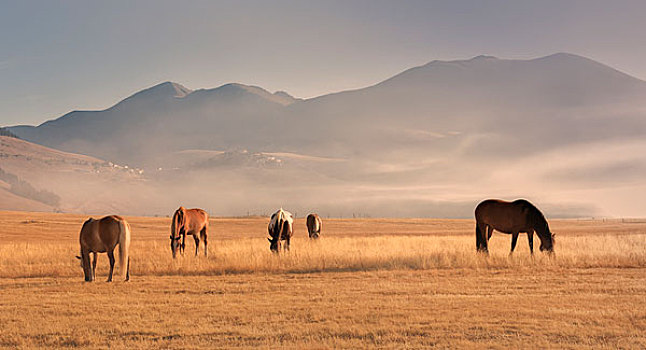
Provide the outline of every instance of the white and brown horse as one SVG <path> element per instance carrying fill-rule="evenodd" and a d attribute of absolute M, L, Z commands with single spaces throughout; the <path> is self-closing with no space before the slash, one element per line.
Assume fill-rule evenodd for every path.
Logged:
<path fill-rule="evenodd" d="M 272 252 L 279 253 L 281 242 L 283 239 L 285 242 L 284 250 L 288 251 L 290 247 L 290 241 L 293 234 L 293 216 L 290 212 L 286 211 L 281 208 L 276 213 L 272 214 L 268 227 L 269 238 L 268 239 L 270 243 L 270 249 Z"/>
<path fill-rule="evenodd" d="M 192 209 L 187 209 L 180 206 L 174 213 L 171 225 L 170 243 L 173 258 L 175 258 L 178 250 L 183 254 L 185 247 L 185 243 L 186 235 L 192 235 L 195 242 L 195 255 L 198 255 L 200 240 L 204 242 L 204 255 L 207 256 L 207 241 L 209 221 L 208 215 L 204 210 L 196 208 Z"/>
<path fill-rule="evenodd" d="M 320 219 L 319 215 L 315 213 L 312 213 L 307 216 L 306 224 L 308 232 L 309 238 L 312 239 L 318 239 L 320 236 L 322 225 L 321 219 Z"/>
<path fill-rule="evenodd" d="M 475 209 L 476 227 L 476 245 L 478 251 L 488 252 L 488 241 L 494 230 L 512 235 L 511 250 L 510 254 L 514 252 L 518 237 L 520 232 L 527 232 L 530 251 L 533 255 L 533 237 L 534 231 L 541 240 L 540 251 L 553 252 L 555 243 L 555 236 L 550 230 L 548 223 L 541 211 L 528 201 L 523 199 L 516 200 L 511 202 L 493 199 L 482 201 Z"/>
<path fill-rule="evenodd" d="M 111 215 L 102 218 L 98 220 L 91 218 L 84 222 L 80 232 L 80 256 L 76 257 L 81 260 L 81 265 L 83 269 L 85 277 L 85 281 L 90 282 L 94 280 L 97 261 L 97 253 L 107 253 L 110 264 L 110 269 L 108 279 L 108 283 L 112 281 L 115 260 L 114 255 L 114 250 L 117 244 L 119 245 L 119 268 L 122 278 L 127 281 L 129 280 L 129 256 L 130 234 L 130 227 L 126 220 L 119 216 Z M 89 254 L 93 253 L 93 260 L 91 264 Z"/>

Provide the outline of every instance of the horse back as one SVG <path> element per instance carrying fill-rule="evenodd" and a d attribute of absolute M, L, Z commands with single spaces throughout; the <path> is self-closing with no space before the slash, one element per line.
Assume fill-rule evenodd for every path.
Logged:
<path fill-rule="evenodd" d="M 316 214 L 309 214 L 307 218 L 307 223 L 308 233 L 318 232 L 320 229 L 320 219 L 318 215 Z"/>
<path fill-rule="evenodd" d="M 287 220 L 286 219 L 283 225 L 283 230 L 281 235 L 281 239 L 284 240 L 288 238 L 291 238 L 293 234 L 293 227 L 292 222 L 291 222 Z"/>
<path fill-rule="evenodd" d="M 200 232 L 204 227 L 208 227 L 208 213 L 202 209 L 196 208 L 191 209 L 186 209 L 186 219 L 185 224 L 186 228 L 186 232 L 190 234 L 192 233 L 196 234 Z"/>
<path fill-rule="evenodd" d="M 80 241 L 81 247 L 89 251 L 102 253 L 103 252 L 112 251 L 119 241 L 121 229 L 121 224 L 124 220 L 121 216 L 111 215 L 102 218 L 98 220 L 92 219 L 87 220 L 83 225 L 80 235 Z"/>
<path fill-rule="evenodd" d="M 525 200 L 518 200 L 511 202 L 494 199 L 490 199 L 482 202 L 476 207 L 475 216 L 477 223 L 489 225 L 498 231 L 507 233 L 520 232 L 526 232 L 533 229 L 535 225 L 534 219 L 538 210 L 532 204 Z"/>
<path fill-rule="evenodd" d="M 291 217 L 291 213 L 284 211 L 285 215 L 277 215 L 280 211 L 271 216 L 270 222 L 268 226 L 268 232 L 270 236 L 274 239 L 279 237 L 283 240 L 293 235 L 293 218 Z M 282 231 L 280 230 L 282 226 Z"/>

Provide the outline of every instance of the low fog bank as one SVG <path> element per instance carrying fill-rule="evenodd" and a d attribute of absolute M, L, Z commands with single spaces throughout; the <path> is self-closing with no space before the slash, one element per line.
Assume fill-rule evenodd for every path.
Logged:
<path fill-rule="evenodd" d="M 45 207 L 38 205 L 14 207 L 18 210 L 46 210 L 81 213 L 116 213 L 125 215 L 168 216 L 179 206 L 204 208 L 214 216 L 268 215 L 281 206 L 301 217 L 314 211 L 325 217 L 404 217 L 471 218 L 478 202 L 488 198 L 513 199 L 524 198 L 533 202 L 549 217 L 559 218 L 612 216 L 619 217 L 645 217 L 642 208 L 646 207 L 646 187 L 640 179 L 646 160 L 646 142 L 641 140 L 591 143 L 518 158 L 482 158 L 477 161 L 468 157 L 451 154 L 444 156 L 400 153 L 397 159 L 378 161 L 373 159 L 317 157 L 311 155 L 280 152 L 256 152 L 248 150 L 189 150 L 172 153 L 153 161 L 145 168 L 122 165 L 79 155 L 65 154 L 47 149 L 26 149 L 37 146 L 23 141 L 3 139 L 0 148 L 3 170 L 30 184 L 37 191 L 46 191 L 60 198 L 56 205 Z"/>
<path fill-rule="evenodd" d="M 523 197 L 534 201 L 548 216 L 562 218 L 599 216 L 599 208 L 584 201 L 568 200 L 553 201 L 551 197 L 543 194 L 507 195 L 501 192 L 491 196 L 469 194 L 471 185 L 458 192 L 454 185 L 440 184 L 429 186 L 383 184 L 357 178 L 355 182 L 328 176 L 303 168 L 294 169 L 279 167 L 270 169 L 256 168 L 241 168 L 190 170 L 175 169 L 167 172 L 163 170 L 140 183 L 128 184 L 113 192 L 101 191 L 101 197 L 86 201 L 86 205 L 71 207 L 71 211 L 96 212 L 100 209 L 131 215 L 160 216 L 171 215 L 178 206 L 205 208 L 213 216 L 239 216 L 254 215 L 267 216 L 281 207 L 301 217 L 315 211 L 324 217 L 350 218 L 355 217 L 421 217 L 444 218 L 472 218 L 474 209 L 478 202 L 489 197 L 512 199 Z"/>

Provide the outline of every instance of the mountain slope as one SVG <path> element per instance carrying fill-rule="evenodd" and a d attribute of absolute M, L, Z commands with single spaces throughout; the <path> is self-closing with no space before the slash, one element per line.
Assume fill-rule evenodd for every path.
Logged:
<path fill-rule="evenodd" d="M 61 199 L 55 206 L 45 204 L 32 198 L 21 196 L 25 191 L 10 191 L 11 184 L 1 180 L 0 188 L 3 192 L 3 198 L 0 206 L 5 209 L 18 210 L 54 210 L 92 212 L 104 212 L 116 209 L 133 211 L 141 206 L 140 198 L 134 193 L 146 193 L 147 186 L 140 170 L 124 167 L 92 157 L 56 150 L 11 137 L 0 136 L 0 168 L 4 174 L 18 178 L 13 182 L 27 184 L 31 188 L 25 192 L 49 191 Z"/>
<path fill-rule="evenodd" d="M 459 61 L 435 61 L 406 71 L 371 87 L 328 95 L 308 100 L 297 100 L 282 92 L 272 94 L 258 87 L 230 83 L 214 89 L 191 91 L 178 84 L 167 82 L 137 93 L 104 111 L 75 111 L 36 127 L 16 126 L 9 129 L 22 138 L 58 149 L 92 155 L 115 161 L 141 163 L 153 156 L 186 149 L 218 149 L 247 148 L 268 151 L 302 152 L 334 157 L 358 155 L 369 158 L 374 152 L 391 154 L 393 149 L 422 153 L 430 149 L 442 152 L 459 150 L 463 153 L 515 155 L 530 154 L 546 147 L 560 147 L 568 144 L 624 137 L 638 137 L 645 133 L 646 83 L 584 57 L 562 53 L 531 60 L 508 60 L 485 56 Z M 511 150 L 503 140 L 519 144 Z"/>
<path fill-rule="evenodd" d="M 633 215 L 646 206 L 646 185 L 641 180 L 646 156 L 646 83 L 587 58 L 561 53 L 530 60 L 508 60 L 482 55 L 468 60 L 436 61 L 407 70 L 374 86 L 299 101 L 282 92 L 271 93 L 258 87 L 236 84 L 192 91 L 174 83 L 164 83 L 136 94 L 103 111 L 77 111 L 35 127 L 12 127 L 10 131 L 28 140 L 67 151 L 91 155 L 119 163 L 146 167 L 151 185 L 139 200 L 147 211 L 163 207 L 162 212 L 171 211 L 176 204 L 188 201 L 233 215 L 291 204 L 299 210 L 320 208 L 339 213 L 367 207 L 372 215 L 428 216 L 439 210 L 452 216 L 469 217 L 477 199 L 491 196 L 509 198 L 524 197 L 549 203 L 561 215 L 603 212 Z M 131 198 L 118 206 L 136 202 Z"/>
<path fill-rule="evenodd" d="M 46 204 L 27 198 L 17 195 L 13 193 L 9 190 L 9 185 L 2 181 L 0 181 L 0 210 L 29 211 L 34 211 L 39 212 L 46 211 L 51 211 L 55 208 Z"/>
<path fill-rule="evenodd" d="M 280 114 L 284 107 L 297 100 L 284 93 L 272 94 L 260 88 L 238 84 L 229 84 L 213 89 L 191 91 L 178 84 L 167 82 L 139 92 L 125 99 L 109 109 L 101 111 L 73 111 L 57 119 L 46 122 L 36 127 L 19 126 L 8 129 L 27 140 L 65 151 L 81 153 L 126 163 L 140 163 L 151 155 L 191 148 L 208 148 L 249 147 L 258 145 L 257 134 L 248 130 L 263 129 L 263 124 L 271 124 Z"/>
<path fill-rule="evenodd" d="M 422 66 L 410 69 L 377 85 L 362 89 L 323 96 L 290 106 L 293 116 L 291 122 L 298 124 L 297 129 L 319 129 L 318 142 L 309 142 L 315 145 L 334 139 L 328 147 L 351 152 L 366 150 L 386 152 L 393 148 L 414 150 L 459 150 L 478 153 L 527 154 L 541 149 L 573 143 L 623 137 L 638 137 L 645 133 L 646 83 L 591 60 L 571 54 L 556 54 L 534 60 L 504 60 L 483 56 L 461 61 L 434 61 Z M 518 144 L 512 150 L 501 139 Z M 305 141 L 299 138 L 294 147 Z"/>

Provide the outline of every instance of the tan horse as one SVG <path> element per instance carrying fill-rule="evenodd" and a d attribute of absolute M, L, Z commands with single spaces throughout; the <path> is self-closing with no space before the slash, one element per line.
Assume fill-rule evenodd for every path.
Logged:
<path fill-rule="evenodd" d="M 111 215 L 102 218 L 98 220 L 91 218 L 86 221 L 81 228 L 79 241 L 80 243 L 80 256 L 76 257 L 81 260 L 81 265 L 83 269 L 85 277 L 85 281 L 90 282 L 94 280 L 97 261 L 97 253 L 107 253 L 110 263 L 110 269 L 107 281 L 111 283 L 115 261 L 114 254 L 114 250 L 117 244 L 119 245 L 119 269 L 123 279 L 129 281 L 129 256 L 130 234 L 130 227 L 126 220 L 119 216 Z M 91 266 L 89 254 L 93 252 L 93 260 Z"/>
<path fill-rule="evenodd" d="M 306 225 L 308 230 L 309 238 L 312 239 L 318 239 L 320 236 L 321 229 L 322 227 L 322 223 L 320 218 L 318 214 L 314 213 L 312 213 L 307 216 Z"/>
<path fill-rule="evenodd" d="M 200 239 L 204 242 L 204 255 L 207 256 L 207 241 L 209 221 L 208 215 L 204 210 L 196 208 L 192 209 L 186 209 L 181 206 L 175 211 L 171 225 L 171 234 L 170 234 L 172 257 L 175 258 L 178 250 L 183 254 L 185 246 L 185 241 L 186 235 L 192 235 L 195 242 L 195 255 L 198 255 Z"/>
<path fill-rule="evenodd" d="M 510 202 L 492 199 L 481 202 L 475 209 L 476 227 L 476 243 L 478 251 L 488 252 L 488 241 L 494 230 L 512 235 L 511 250 L 510 255 L 514 251 L 517 241 L 519 233 L 526 232 L 528 236 L 530 251 L 533 255 L 533 234 L 536 232 L 541 241 L 540 250 L 543 251 L 553 252 L 555 242 L 554 238 L 555 236 L 550 230 L 547 221 L 542 213 L 532 204 L 526 200 L 522 199 Z"/>
<path fill-rule="evenodd" d="M 268 228 L 270 247 L 271 252 L 279 253 L 282 239 L 286 242 L 284 248 L 285 252 L 290 249 L 290 241 L 293 234 L 293 216 L 291 213 L 280 208 L 276 213 L 272 214 Z"/>

